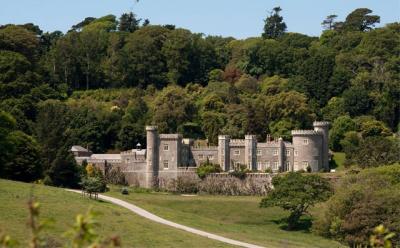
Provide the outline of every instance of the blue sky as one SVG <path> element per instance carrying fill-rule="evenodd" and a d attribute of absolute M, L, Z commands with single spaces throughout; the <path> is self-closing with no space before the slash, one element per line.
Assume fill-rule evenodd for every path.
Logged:
<path fill-rule="evenodd" d="M 109 14 L 118 16 L 122 13 L 131 11 L 135 13 L 141 18 L 148 18 L 152 24 L 170 24 L 189 29 L 194 32 L 214 35 L 231 36 L 238 38 L 243 38 L 255 36 L 259 36 L 263 27 L 263 20 L 274 6 L 280 6 L 283 10 L 282 14 L 290 32 L 297 32 L 316 36 L 320 35 L 322 29 L 320 24 L 325 17 L 330 14 L 337 14 L 340 20 L 345 18 L 348 13 L 359 7 L 366 7 L 372 9 L 374 13 L 381 16 L 381 25 L 400 20 L 400 0 L 283 0 L 279 1 L 265 0 L 141 0 L 137 3 L 133 0 L 1 0 L 0 17 L 0 24 L 14 23 L 19 24 L 32 22 L 40 26 L 43 30 L 48 31 L 60 30 L 65 32 L 73 25 L 89 16 L 98 17 Z"/>

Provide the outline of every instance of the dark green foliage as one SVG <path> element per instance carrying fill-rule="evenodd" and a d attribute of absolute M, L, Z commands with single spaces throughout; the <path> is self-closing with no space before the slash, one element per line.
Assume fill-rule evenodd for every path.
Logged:
<path fill-rule="evenodd" d="M 128 189 L 124 187 L 125 188 L 121 188 L 121 194 L 126 195 L 130 194 L 129 193 Z"/>
<path fill-rule="evenodd" d="M 400 161 L 400 155 L 399 151 L 400 149 L 399 142 L 397 138 L 390 138 L 384 137 L 377 136 L 373 137 L 368 137 L 363 139 L 359 142 L 359 146 L 351 150 L 347 151 L 346 155 L 346 159 L 357 164 L 362 168 L 371 167 L 381 166 L 395 163 Z"/>
<path fill-rule="evenodd" d="M 334 125 L 331 131 L 332 149 L 346 151 L 349 163 L 357 163 L 352 159 L 361 151 L 360 146 L 368 137 L 388 137 L 398 131 L 400 116 L 400 62 L 398 54 L 400 46 L 400 28 L 397 22 L 379 28 L 372 28 L 380 20 L 367 9 L 356 9 L 342 22 L 337 22 L 333 14 L 324 21 L 326 29 L 319 38 L 296 33 L 285 33 L 286 27 L 280 14 L 281 9 L 277 6 L 265 21 L 265 33 L 260 37 L 238 40 L 231 37 L 205 36 L 171 25 L 149 25 L 149 21 L 140 25 L 140 20 L 132 13 L 123 14 L 118 22 L 113 14 L 97 18 L 89 17 L 77 24 L 65 35 L 60 32 L 44 33 L 33 23 L 0 26 L 0 109 L 11 114 L 17 122 L 11 131 L 19 130 L 35 138 L 40 145 L 45 174 L 53 164 L 59 151 L 74 145 L 86 146 L 94 152 L 118 151 L 135 148 L 138 142 L 145 148 L 145 125 L 152 124 L 158 125 L 161 132 L 181 132 L 185 137 L 207 139 L 209 145 L 217 145 L 219 134 L 227 134 L 234 138 L 240 138 L 249 133 L 258 135 L 258 141 L 264 141 L 268 132 L 290 141 L 290 129 L 310 128 L 313 120 L 322 119 L 331 121 Z M 11 160 L 6 157 L 15 147 L 4 134 L 0 138 L 0 162 Z M 356 129 L 349 123 L 340 123 L 342 116 L 350 116 L 356 123 Z M 388 149 L 386 141 L 375 141 Z"/>
<path fill-rule="evenodd" d="M 317 203 L 325 201 L 331 196 L 332 190 L 329 181 L 317 175 L 304 175 L 300 173 L 290 172 L 283 176 L 277 176 L 273 178 L 272 182 L 274 189 L 261 201 L 260 206 L 265 207 L 277 206 L 289 211 L 291 212 L 287 219 L 288 227 L 289 231 L 293 229 L 299 224 L 300 217 L 305 214 L 309 208 Z"/>
<path fill-rule="evenodd" d="M 279 12 L 283 10 L 279 7 L 275 7 L 269 17 L 268 17 L 263 21 L 265 22 L 264 29 L 264 33 L 262 34 L 263 38 L 268 38 L 266 39 L 274 38 L 272 39 L 278 38 L 282 36 L 286 30 L 286 25 L 284 21 L 283 23 L 283 17 L 279 15 Z"/>
<path fill-rule="evenodd" d="M 329 144 L 331 149 L 335 151 L 340 151 L 342 150 L 341 141 L 344 137 L 347 132 L 356 130 L 356 124 L 353 119 L 348 116 L 341 116 L 337 118 L 336 118 L 334 122 L 332 124 L 329 135 L 330 144 Z"/>
<path fill-rule="evenodd" d="M 78 188 L 81 180 L 80 175 L 80 170 L 72 154 L 66 149 L 60 149 L 57 153 L 55 158 L 52 162 L 49 169 L 46 171 L 46 175 L 44 181 L 45 184 L 59 187 L 74 188 Z"/>
<path fill-rule="evenodd" d="M 136 19 L 136 15 L 131 12 L 127 13 L 122 14 L 119 20 L 119 23 L 118 30 L 124 32 L 133 32 L 139 29 L 139 24 L 141 20 L 142 19 Z"/>
<path fill-rule="evenodd" d="M 399 218 L 400 214 L 400 197 L 399 193 L 400 179 L 400 165 L 394 165 L 377 168 L 364 170 L 354 175 L 349 175 L 342 179 L 336 191 L 335 195 L 322 206 L 323 210 L 317 219 L 313 228 L 317 233 L 340 241 L 347 244 L 351 247 L 369 244 L 369 237 L 376 226 L 383 224 L 392 231 L 396 233 L 400 232 Z M 394 246 L 399 245 L 400 237 L 396 236 L 394 240 Z"/>
<path fill-rule="evenodd" d="M 241 164 L 237 165 L 232 169 L 234 170 L 228 173 L 233 176 L 242 180 L 244 180 L 246 178 L 246 174 L 251 171 L 246 167 L 248 166 Z"/>
<path fill-rule="evenodd" d="M 2 173 L 2 177 L 13 180 L 31 182 L 42 178 L 43 174 L 43 166 L 40 147 L 35 140 L 31 137 L 20 131 L 15 131 L 10 134 L 11 143 L 12 141 L 14 148 L 12 155 L 8 157 L 9 161 L 6 162 Z"/>
<path fill-rule="evenodd" d="M 219 165 L 210 163 L 208 160 L 207 161 L 199 166 L 196 170 L 197 175 L 202 179 L 205 179 L 208 174 L 212 173 L 216 173 L 221 172 L 221 168 Z"/>
<path fill-rule="evenodd" d="M 102 193 L 106 191 L 107 187 L 106 182 L 103 175 L 99 172 L 92 176 L 90 176 L 84 177 L 80 183 L 81 186 L 84 191 L 90 194 L 97 193 Z"/>
<path fill-rule="evenodd" d="M 376 15 L 370 15 L 373 11 L 367 8 L 358 8 L 352 12 L 347 16 L 345 21 L 343 24 L 343 29 L 346 31 L 370 31 L 375 24 L 380 22 L 380 17 Z"/>
<path fill-rule="evenodd" d="M 4 169 L 5 165 L 11 158 L 12 155 L 15 150 L 10 134 L 15 127 L 15 119 L 9 114 L 3 111 L 0 111 L 0 165 L 0 174 L 3 178 Z"/>

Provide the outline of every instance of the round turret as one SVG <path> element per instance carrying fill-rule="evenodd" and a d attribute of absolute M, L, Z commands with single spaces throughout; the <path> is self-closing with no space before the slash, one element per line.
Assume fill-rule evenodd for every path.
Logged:
<path fill-rule="evenodd" d="M 323 137 L 322 154 L 322 165 L 325 170 L 329 170 L 329 132 L 330 122 L 324 121 L 316 121 L 313 123 L 314 129 L 314 130 L 321 133 Z"/>
<path fill-rule="evenodd" d="M 145 179 L 147 188 L 151 188 L 154 186 L 155 180 L 153 180 L 157 177 L 158 173 L 158 137 L 157 126 L 146 126 L 146 135 L 147 147 L 146 154 L 147 152 L 146 163 L 146 177 Z"/>
<path fill-rule="evenodd" d="M 310 169 L 315 172 L 320 170 L 322 166 L 322 157 L 323 137 L 322 133 L 314 130 L 293 130 L 292 132 L 294 152 L 294 163 L 293 170 L 296 171 L 301 170 L 305 170 L 305 171 Z"/>

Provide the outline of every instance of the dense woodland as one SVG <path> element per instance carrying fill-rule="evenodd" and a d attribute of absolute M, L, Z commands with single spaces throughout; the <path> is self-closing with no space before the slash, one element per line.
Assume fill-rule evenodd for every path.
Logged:
<path fill-rule="evenodd" d="M 400 98 L 400 23 L 391 23 L 379 28 L 373 28 L 381 19 L 364 7 L 355 10 L 340 22 L 334 14 L 322 21 L 325 30 L 320 37 L 311 37 L 303 34 L 286 32 L 286 25 L 277 6 L 265 20 L 264 32 L 257 37 L 240 40 L 230 37 L 206 36 L 170 25 L 152 25 L 149 20 L 141 20 L 132 13 L 126 13 L 117 18 L 112 15 L 97 18 L 89 17 L 73 26 L 66 34 L 58 31 L 49 33 L 32 23 L 21 25 L 8 24 L 0 26 L 0 146 L 0 172 L 3 177 L 29 181 L 47 176 L 51 184 L 60 185 L 68 184 L 60 171 L 64 171 L 70 176 L 77 173 L 68 165 L 72 163 L 68 150 L 74 144 L 85 146 L 95 152 L 112 152 L 134 148 L 138 142 L 145 146 L 144 125 L 149 124 L 159 125 L 160 132 L 178 132 L 188 137 L 208 140 L 209 145 L 216 144 L 218 134 L 227 134 L 233 137 L 241 137 L 246 134 L 257 134 L 260 141 L 265 140 L 268 133 L 290 139 L 290 129 L 310 128 L 313 120 L 327 120 L 332 122 L 330 147 L 334 151 L 346 151 L 348 164 L 355 163 L 365 167 L 391 163 L 399 160 L 395 134 L 399 128 Z M 382 151 L 387 151 L 388 156 L 381 156 Z"/>
<path fill-rule="evenodd" d="M 361 168 L 382 166 L 399 162 L 400 74 L 400 23 L 391 23 L 375 29 L 381 18 L 368 9 L 358 8 L 340 22 L 335 15 L 329 15 L 322 23 L 324 30 L 319 38 L 296 33 L 289 33 L 278 6 L 265 19 L 264 32 L 258 37 L 238 40 L 231 37 L 207 36 L 169 25 L 152 25 L 149 20 L 141 20 L 132 13 L 125 13 L 118 18 L 112 15 L 97 18 L 89 17 L 73 26 L 68 32 L 44 32 L 34 24 L 15 25 L 9 24 L 0 26 L 0 177 L 30 182 L 40 179 L 51 186 L 77 187 L 85 170 L 77 166 L 69 150 L 72 145 L 82 145 L 97 153 L 112 152 L 135 148 L 137 143 L 145 144 L 145 124 L 158 125 L 160 132 L 173 133 L 178 132 L 187 137 L 207 140 L 209 145 L 216 145 L 218 134 L 228 134 L 235 138 L 255 133 L 262 142 L 268 134 L 290 140 L 290 129 L 311 128 L 313 120 L 331 121 L 330 150 L 346 153 L 346 163 Z M 368 236 L 376 225 L 383 223 L 392 230 L 399 231 L 399 178 L 398 165 L 363 171 L 360 175 L 349 176 L 324 206 L 325 215 L 319 218 L 315 227 L 317 233 L 350 244 L 368 244 Z"/>

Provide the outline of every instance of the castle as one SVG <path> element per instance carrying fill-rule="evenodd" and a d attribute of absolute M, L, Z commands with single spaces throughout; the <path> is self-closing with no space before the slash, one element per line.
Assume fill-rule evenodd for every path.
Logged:
<path fill-rule="evenodd" d="M 241 165 L 246 166 L 249 170 L 262 172 L 268 169 L 274 172 L 309 170 L 315 172 L 329 169 L 329 153 L 328 144 L 329 122 L 322 121 L 313 123 L 314 130 L 292 130 L 292 143 L 285 141 L 281 138 L 272 140 L 268 135 L 266 142 L 257 142 L 256 135 L 246 135 L 244 139 L 232 139 L 226 135 L 219 135 L 218 140 L 218 146 L 212 146 L 200 147 L 194 146 L 194 140 L 184 138 L 179 134 L 159 134 L 156 126 L 146 126 L 146 133 L 147 145 L 146 149 L 137 148 L 116 154 L 92 154 L 89 150 L 76 145 L 71 148 L 77 162 L 81 163 L 85 160 L 104 170 L 105 164 L 114 167 L 119 167 L 124 174 L 129 184 L 135 184 L 141 187 L 150 188 L 162 181 L 167 181 L 189 173 L 193 174 L 199 165 L 207 161 L 220 165 L 223 171 L 228 172 Z"/>

